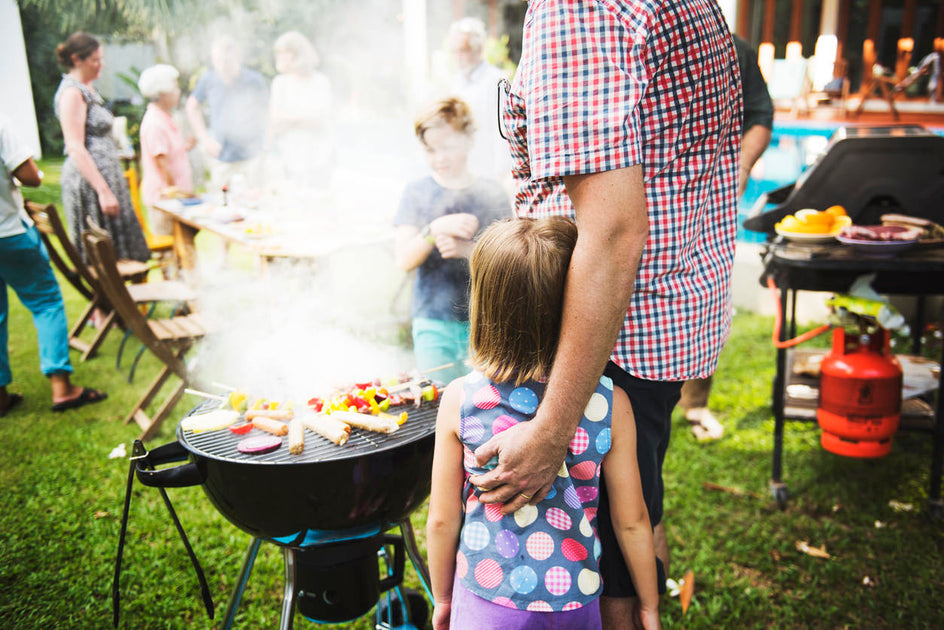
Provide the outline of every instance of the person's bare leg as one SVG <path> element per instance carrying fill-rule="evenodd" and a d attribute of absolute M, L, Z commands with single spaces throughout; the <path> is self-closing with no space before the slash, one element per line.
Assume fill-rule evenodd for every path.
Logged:
<path fill-rule="evenodd" d="M 670 569 L 670 556 L 664 524 L 661 521 L 653 530 L 653 538 L 655 550 L 655 555 L 662 561 L 665 573 L 667 578 L 671 576 Z"/>
<path fill-rule="evenodd" d="M 633 630 L 635 626 L 634 620 L 635 598 L 620 598 L 601 596 L 599 599 L 599 603 L 603 630 Z"/>
<path fill-rule="evenodd" d="M 52 391 L 52 397 L 53 403 L 59 403 L 77 398 L 81 395 L 83 388 L 72 384 L 69 373 L 50 374 L 49 379 Z"/>

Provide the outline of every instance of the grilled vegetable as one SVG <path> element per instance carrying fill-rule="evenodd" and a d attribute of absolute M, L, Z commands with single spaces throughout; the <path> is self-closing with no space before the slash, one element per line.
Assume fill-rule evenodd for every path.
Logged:
<path fill-rule="evenodd" d="M 248 454 L 264 454 L 276 450 L 281 447 L 282 441 L 279 437 L 268 435 L 256 436 L 243 439 L 237 445 L 237 451 Z"/>

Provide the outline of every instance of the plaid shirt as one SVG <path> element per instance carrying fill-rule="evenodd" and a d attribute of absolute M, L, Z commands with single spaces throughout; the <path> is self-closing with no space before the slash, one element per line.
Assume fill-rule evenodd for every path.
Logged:
<path fill-rule="evenodd" d="M 517 185 L 515 212 L 521 217 L 575 216 L 562 176 L 606 171 L 642 164 L 651 230 L 638 269 L 632 302 L 612 357 L 628 373 L 649 380 L 675 381 L 711 375 L 730 326 L 730 276 L 733 260 L 737 210 L 736 191 L 741 112 L 739 73 L 734 44 L 715 0 L 532 0 L 525 19 L 522 57 L 510 92 L 503 100 L 502 122 L 510 142 Z"/>

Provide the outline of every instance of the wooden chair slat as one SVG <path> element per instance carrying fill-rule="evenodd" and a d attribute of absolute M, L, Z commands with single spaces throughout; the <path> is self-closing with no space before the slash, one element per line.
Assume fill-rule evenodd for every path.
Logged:
<path fill-rule="evenodd" d="M 93 227 L 83 235 L 89 255 L 102 287 L 115 310 L 130 330 L 161 363 L 164 367 L 126 417 L 126 422 L 134 421 L 142 428 L 141 439 L 145 439 L 154 433 L 179 398 L 188 380 L 188 372 L 183 359 L 184 353 L 193 340 L 203 336 L 195 334 L 191 326 L 182 324 L 189 319 L 185 317 L 149 320 L 143 315 L 120 274 L 111 239 L 104 231 Z M 175 374 L 182 382 L 175 386 L 153 416 L 149 416 L 144 408 L 154 400 L 168 378 Z"/>

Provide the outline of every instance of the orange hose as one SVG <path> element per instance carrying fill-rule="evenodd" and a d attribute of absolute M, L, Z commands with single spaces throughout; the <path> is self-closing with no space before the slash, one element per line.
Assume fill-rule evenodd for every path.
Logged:
<path fill-rule="evenodd" d="M 767 276 L 767 285 L 774 297 L 776 303 L 774 329 L 772 335 L 772 341 L 774 346 L 779 349 L 783 349 L 792 347 L 809 340 L 831 329 L 831 325 L 827 323 L 799 335 L 795 338 L 783 341 L 779 340 L 782 324 L 780 295 L 772 277 Z"/>

